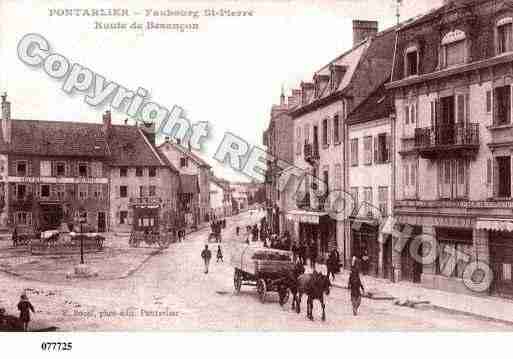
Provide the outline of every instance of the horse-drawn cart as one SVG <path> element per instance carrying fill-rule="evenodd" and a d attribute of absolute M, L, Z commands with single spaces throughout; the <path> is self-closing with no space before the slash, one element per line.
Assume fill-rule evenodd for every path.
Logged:
<path fill-rule="evenodd" d="M 279 296 L 280 305 L 284 305 L 288 301 L 289 293 L 287 286 L 283 282 L 283 273 L 293 269 L 294 265 L 291 259 L 291 252 L 271 249 L 256 248 L 248 246 L 237 246 L 233 251 L 231 257 L 231 263 L 234 267 L 234 286 L 236 293 L 240 292 L 242 285 L 256 286 L 257 292 L 261 301 L 265 303 L 267 292 L 278 292 Z"/>

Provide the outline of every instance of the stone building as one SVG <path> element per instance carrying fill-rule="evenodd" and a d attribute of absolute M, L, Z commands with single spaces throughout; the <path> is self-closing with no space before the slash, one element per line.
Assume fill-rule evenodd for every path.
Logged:
<path fill-rule="evenodd" d="M 194 226 L 200 226 L 201 224 L 208 223 L 211 209 L 210 202 L 210 188 L 211 166 L 209 165 L 189 148 L 184 147 L 180 144 L 167 139 L 165 142 L 158 146 L 159 150 L 178 171 L 182 175 L 187 175 L 184 180 L 189 186 L 190 176 L 196 176 L 199 188 L 199 193 L 197 197 L 198 203 L 187 207 L 196 212 L 190 213 L 193 220 Z"/>
<path fill-rule="evenodd" d="M 390 97 L 386 95 L 384 83 L 362 103 L 351 112 L 346 121 L 346 156 L 347 160 L 345 164 L 348 175 L 347 188 L 353 199 L 354 210 L 351 219 L 351 250 L 354 256 L 361 258 L 366 257 L 362 269 L 364 273 L 387 278 L 391 278 L 392 262 L 391 232 L 389 227 L 385 227 L 388 218 L 392 213 L 392 154 L 391 149 L 392 125 L 394 118 L 393 104 Z"/>
<path fill-rule="evenodd" d="M 278 182 L 281 170 L 278 164 L 278 160 L 286 162 L 292 166 L 293 160 L 293 144 L 292 119 L 288 112 L 296 106 L 295 99 L 300 99 L 297 95 L 298 90 L 294 90 L 295 94 L 289 97 L 287 103 L 284 93 L 282 92 L 279 105 L 273 105 L 271 111 L 269 124 L 263 136 L 263 143 L 267 148 L 267 153 L 273 156 L 274 160 L 267 162 L 264 187 L 265 185 L 267 218 L 267 222 L 271 224 L 272 232 L 277 233 L 284 232 L 283 229 L 286 221 L 284 208 L 280 207 L 280 197 L 278 187 Z"/>
<path fill-rule="evenodd" d="M 78 217 L 83 218 L 96 231 L 103 232 L 109 230 L 109 170 L 108 165 L 109 151 L 105 136 L 105 128 L 97 124 L 75 122 L 41 121 L 12 119 L 10 103 L 4 93 L 2 97 L 2 111 L 0 145 L 0 154 L 2 162 L 3 206 L 1 217 L 1 226 L 17 226 L 21 231 L 23 227 L 40 230 L 55 229 L 63 222 L 69 223 Z"/>
<path fill-rule="evenodd" d="M 110 111 L 103 116 L 103 125 L 105 129 L 110 151 L 109 165 L 110 171 L 110 222 L 112 231 L 125 232 L 135 229 L 140 230 L 161 228 L 179 228 L 180 216 L 178 210 L 178 194 L 180 187 L 180 180 L 178 171 L 155 146 L 154 135 L 149 128 L 127 125 L 112 125 Z"/>
<path fill-rule="evenodd" d="M 444 5 L 403 25 L 397 32 L 396 54 L 390 83 L 387 87 L 394 98 L 397 115 L 394 134 L 395 160 L 395 214 L 399 230 L 410 240 L 393 252 L 397 279 L 419 282 L 426 287 L 465 293 L 489 293 L 497 295 L 513 296 L 513 214 L 511 168 L 512 146 L 511 89 L 513 81 L 513 5 L 510 1 L 472 0 L 460 1 L 445 1 Z M 483 292 L 470 290 L 467 269 L 475 262 L 490 263 L 494 276 L 493 285 Z M 437 249 L 433 259 L 421 265 L 411 257 L 419 248 L 412 248 L 416 234 L 423 234 L 435 240 L 435 245 L 422 248 L 423 253 Z"/>
<path fill-rule="evenodd" d="M 347 264 L 351 257 L 351 245 L 349 231 L 349 219 L 343 214 L 344 208 L 332 208 L 330 193 L 342 193 L 346 188 L 348 180 L 344 165 L 346 158 L 344 135 L 345 121 L 348 113 L 361 103 L 381 85 L 389 76 L 394 51 L 395 27 L 378 33 L 378 23 L 366 21 L 353 21 L 354 42 L 353 47 L 314 73 L 313 82 L 301 82 L 299 105 L 289 112 L 293 122 L 294 150 L 294 167 L 302 170 L 308 174 L 299 184 L 302 195 L 297 198 L 296 209 L 289 210 L 286 215 L 287 219 L 294 222 L 294 237 L 301 242 L 315 242 L 320 259 L 326 257 L 328 252 L 336 248 L 340 251 L 341 259 Z"/>

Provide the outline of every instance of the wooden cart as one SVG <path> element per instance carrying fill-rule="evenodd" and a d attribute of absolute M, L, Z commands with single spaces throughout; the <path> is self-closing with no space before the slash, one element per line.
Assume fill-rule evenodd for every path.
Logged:
<path fill-rule="evenodd" d="M 294 265 L 291 259 L 291 252 L 279 250 L 262 248 L 256 248 L 249 246 L 244 246 L 240 245 L 233 250 L 231 257 L 231 263 L 234 267 L 234 286 L 236 293 L 240 292 L 242 285 L 256 286 L 257 291 L 259 298 L 262 303 L 266 301 L 266 296 L 268 292 L 278 292 L 279 296 L 280 305 L 284 305 L 288 300 L 289 296 L 289 292 L 283 281 L 283 272 L 287 270 L 292 270 Z"/>

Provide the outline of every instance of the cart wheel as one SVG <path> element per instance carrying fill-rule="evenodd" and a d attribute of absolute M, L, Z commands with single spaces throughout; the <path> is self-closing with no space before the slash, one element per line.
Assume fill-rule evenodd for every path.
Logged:
<path fill-rule="evenodd" d="M 262 279 L 258 279 L 257 282 L 257 291 L 261 302 L 263 303 L 265 302 L 266 292 L 266 284 L 264 280 Z"/>
<path fill-rule="evenodd" d="M 285 287 L 280 287 L 278 292 L 279 294 L 279 302 L 281 306 L 283 306 L 288 302 L 290 295 L 290 294 L 289 290 Z"/>
<path fill-rule="evenodd" d="M 240 292 L 242 284 L 242 275 L 238 269 L 235 269 L 234 276 L 234 287 L 237 294 Z"/>

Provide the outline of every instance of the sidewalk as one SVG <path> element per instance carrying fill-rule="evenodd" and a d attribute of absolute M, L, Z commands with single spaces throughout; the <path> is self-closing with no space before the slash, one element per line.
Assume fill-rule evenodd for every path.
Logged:
<path fill-rule="evenodd" d="M 375 300 L 389 300 L 394 304 L 397 302 L 402 303 L 409 301 L 415 303 L 427 301 L 429 305 L 447 310 L 490 319 L 506 322 L 513 324 L 513 301 L 506 299 L 494 297 L 482 297 L 448 292 L 425 288 L 415 283 L 403 282 L 393 283 L 386 279 L 369 276 L 360 276 L 365 289 L 367 298 Z M 332 285 L 343 289 L 347 288 L 349 272 L 341 268 L 341 272 L 337 274 L 335 280 Z M 326 269 L 325 265 L 319 264 L 315 266 L 326 274 Z"/>

